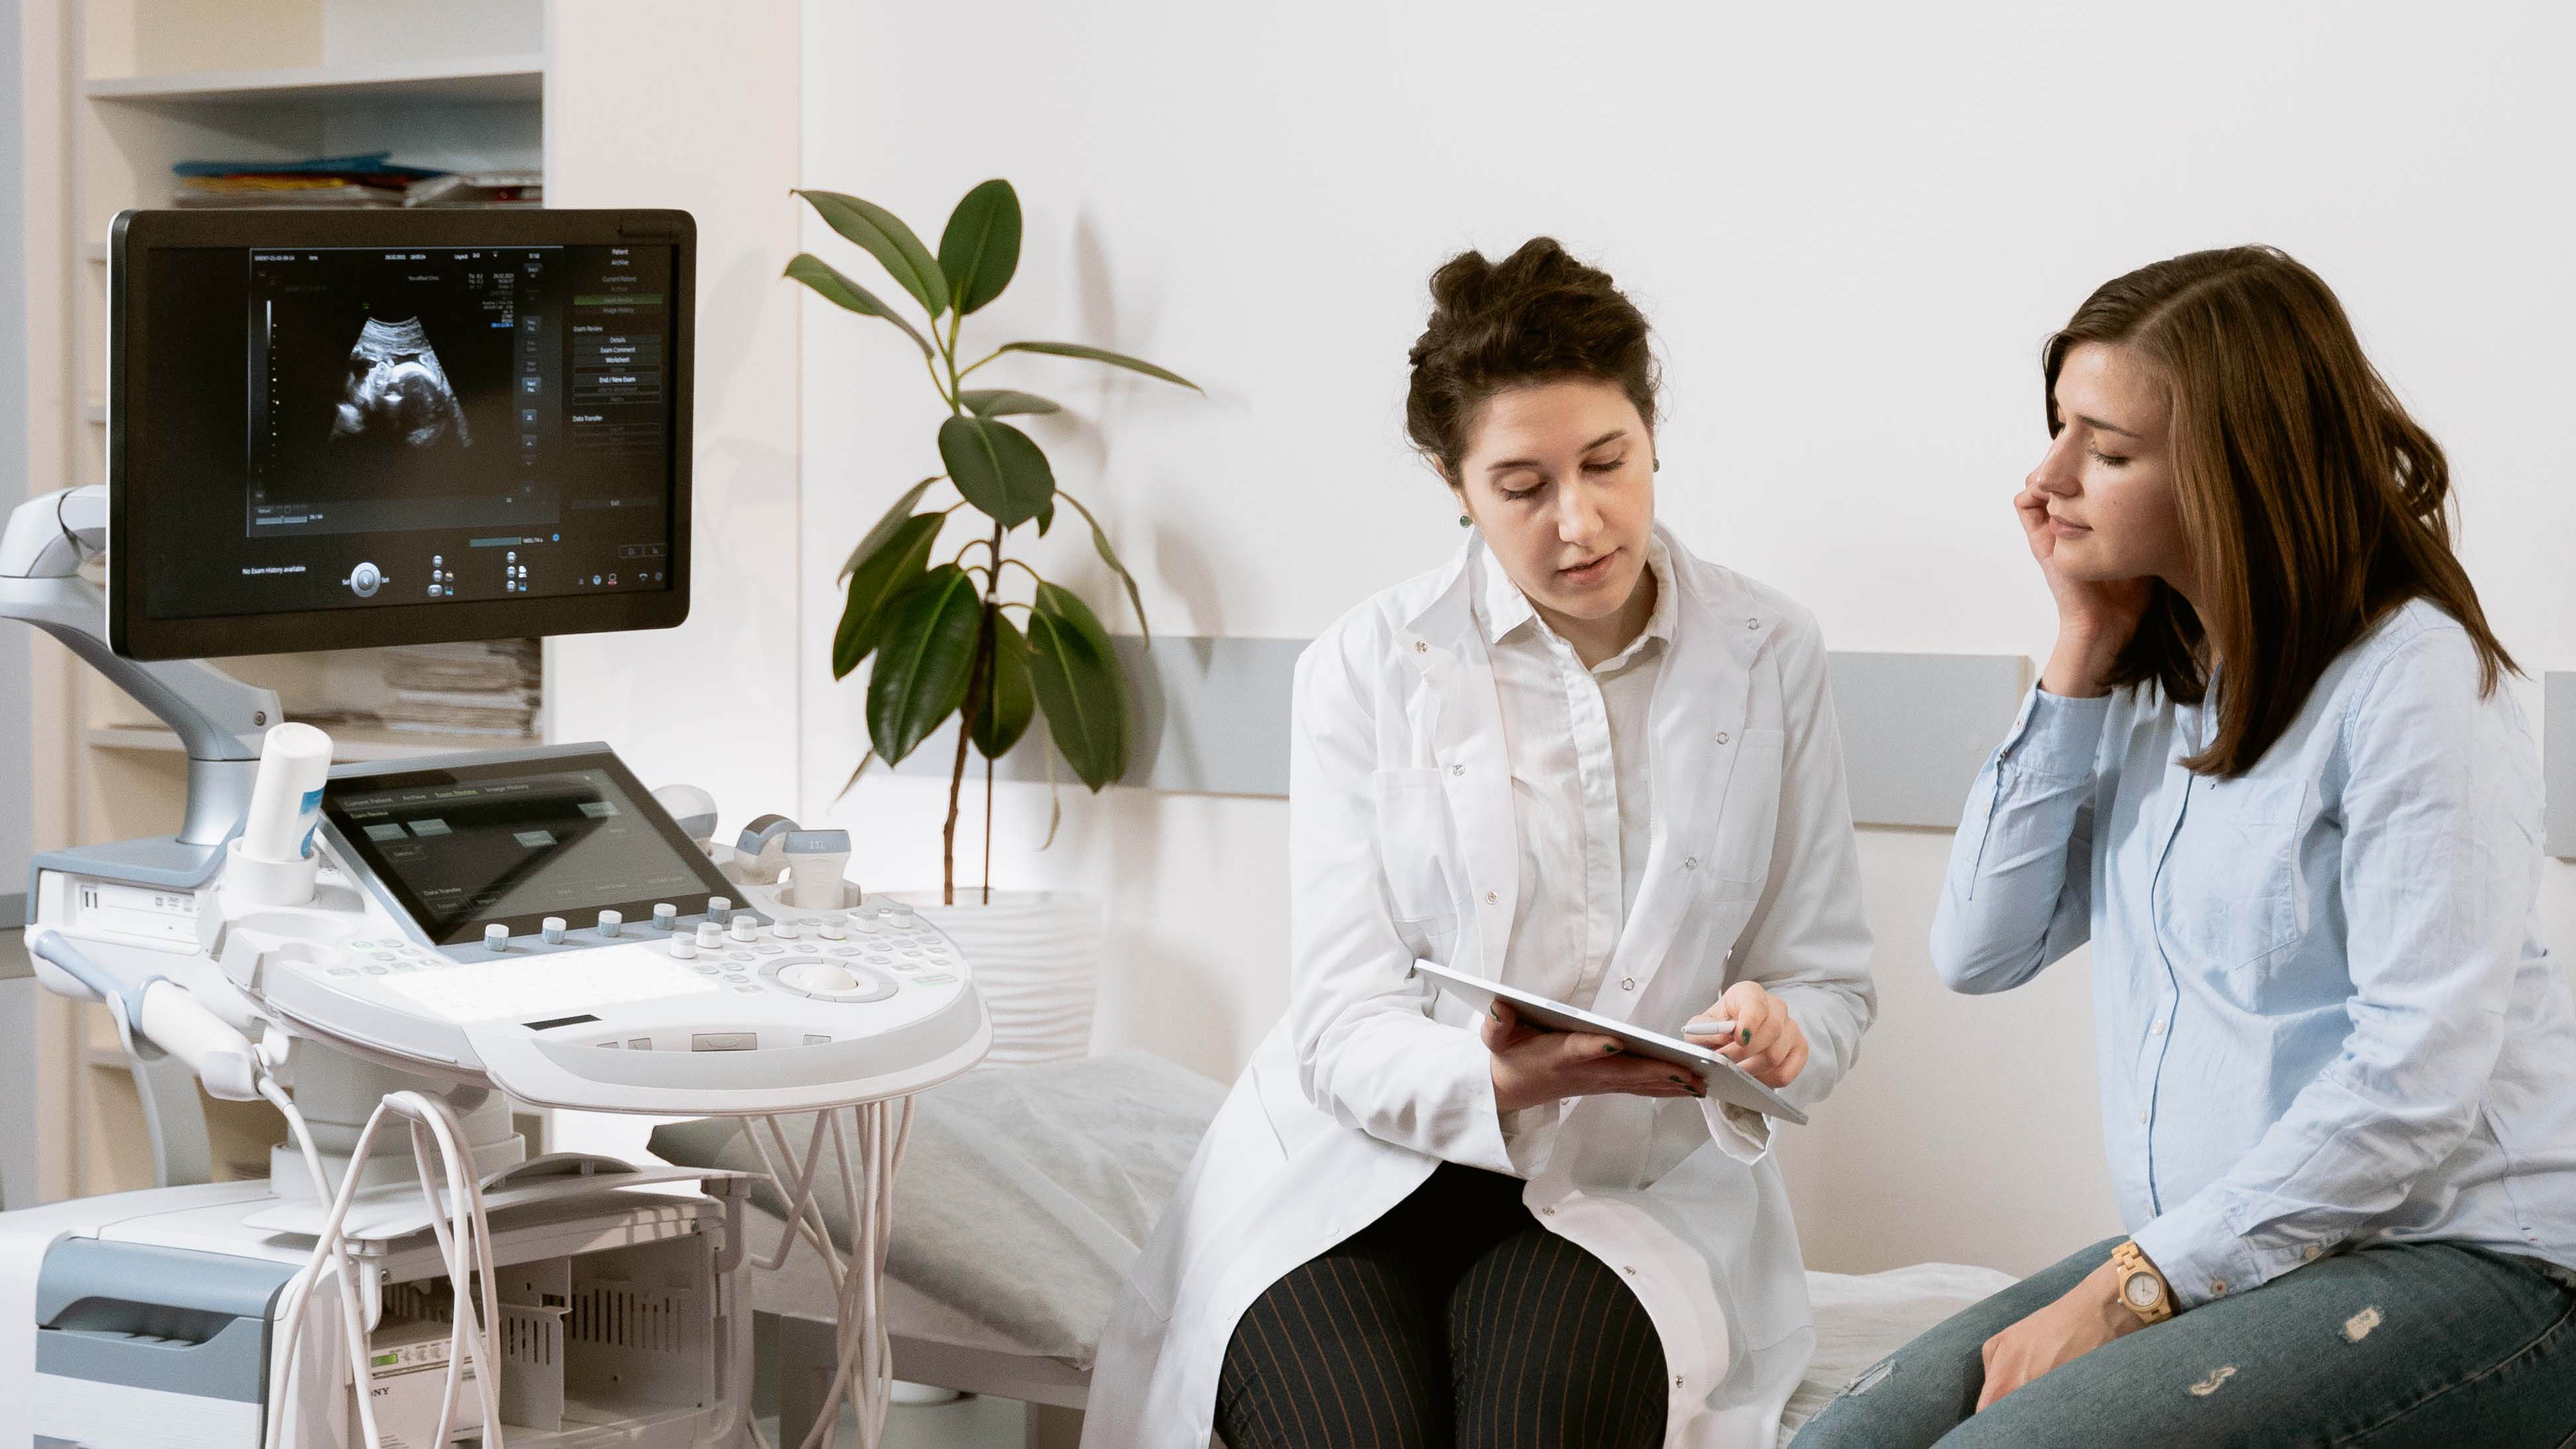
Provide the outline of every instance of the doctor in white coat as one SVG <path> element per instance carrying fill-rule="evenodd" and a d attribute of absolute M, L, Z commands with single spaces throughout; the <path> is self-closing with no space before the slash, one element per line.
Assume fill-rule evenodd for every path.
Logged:
<path fill-rule="evenodd" d="M 1433 277 L 1434 316 L 1415 352 L 1407 430 L 1440 468 L 1473 530 L 1454 561 L 1363 603 L 1312 644 L 1297 668 L 1291 781 L 1292 999 L 1228 1097 L 1120 1300 L 1096 1364 L 1084 1442 L 1093 1449 L 1202 1449 L 1220 1428 L 1231 1445 L 1651 1445 L 1768 1449 L 1814 1346 L 1800 1250 L 1764 1118 L 1707 1099 L 1697 1078 L 1590 1036 L 1532 1031 L 1437 994 L 1408 968 L 1427 958 L 1721 1049 L 1803 1109 L 1821 1099 L 1852 1064 L 1875 1007 L 1842 758 L 1815 621 L 1778 593 L 1691 555 L 1654 523 L 1654 377 L 1645 321 L 1607 279 L 1542 237 L 1498 264 L 1467 252 Z"/>

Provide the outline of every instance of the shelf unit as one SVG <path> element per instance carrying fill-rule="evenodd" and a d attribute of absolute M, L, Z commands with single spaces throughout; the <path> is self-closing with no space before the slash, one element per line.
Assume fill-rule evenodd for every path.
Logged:
<path fill-rule="evenodd" d="M 546 0 L 445 0 L 438 6 L 385 5 L 381 0 L 34 0 L 53 7 L 64 28 L 69 146 L 60 195 L 28 209 L 60 223 L 76 243 L 61 250 L 70 378 L 61 389 L 64 476 L 36 489 L 105 478 L 106 233 L 118 210 L 171 204 L 174 164 L 184 160 L 272 160 L 390 150 L 397 162 L 461 171 L 542 167 L 548 17 Z M 75 668 L 62 717 L 38 721 L 40 756 L 70 761 L 65 820 L 48 834 L 85 843 L 163 834 L 176 828 L 185 794 L 183 760 L 168 730 L 92 672 Z M 38 1110 L 71 1143 L 68 1190 L 81 1195 L 150 1185 L 137 1099 L 103 1008 L 77 1008 L 73 1082 Z M 322 710 L 370 710 L 387 696 L 381 650 L 228 659 L 229 672 L 279 691 L 290 719 Z M 218 1171 L 264 1171 L 266 1148 L 284 1129 L 267 1105 L 208 1102 Z M 334 727 L 343 759 L 387 759 L 512 743 L 492 736 L 432 736 Z"/>

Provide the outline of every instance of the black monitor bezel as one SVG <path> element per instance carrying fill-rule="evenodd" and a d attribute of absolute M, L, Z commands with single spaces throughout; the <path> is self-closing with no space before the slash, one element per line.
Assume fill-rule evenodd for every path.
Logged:
<path fill-rule="evenodd" d="M 465 945 L 480 940 L 487 925 L 503 923 L 513 936 L 537 935 L 547 913 L 477 917 L 450 928 L 444 939 L 400 876 L 384 867 L 372 843 L 343 829 L 335 807 L 344 794 L 438 783 L 469 783 L 598 769 L 610 776 L 661 838 L 690 866 L 703 888 L 674 899 L 589 902 L 582 911 L 617 910 L 629 921 L 645 921 L 655 903 L 675 904 L 682 919 L 704 916 L 710 896 L 726 896 L 735 889 L 608 745 L 592 742 L 432 757 L 417 761 L 363 762 L 335 766 L 328 772 L 319 823 L 340 859 L 371 878 L 371 889 L 384 904 L 405 916 L 420 939 L 437 947 Z M 591 921 L 567 919 L 569 926 L 587 926 Z"/>
<path fill-rule="evenodd" d="M 265 208 L 124 211 L 113 221 L 108 248 L 110 313 L 107 421 L 110 544 L 107 563 L 108 633 L 115 654 L 136 660 L 162 660 L 668 628 L 684 623 L 689 611 L 694 312 L 696 229 L 691 214 L 680 210 L 380 209 Z M 667 590 L 377 605 L 179 619 L 156 619 L 147 612 L 144 579 L 154 490 L 176 484 L 137 475 L 128 442 L 154 425 L 139 383 L 153 342 L 142 321 L 150 316 L 147 252 L 156 248 L 544 246 L 667 245 L 674 247 L 668 376 L 674 414 L 668 456 L 671 532 Z"/>

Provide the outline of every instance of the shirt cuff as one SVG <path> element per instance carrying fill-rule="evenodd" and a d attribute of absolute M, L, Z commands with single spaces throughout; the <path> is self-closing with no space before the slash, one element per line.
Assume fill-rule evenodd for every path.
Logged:
<path fill-rule="evenodd" d="M 1494 1097 L 1491 1053 L 1476 1031 L 1444 1026 L 1440 1043 L 1425 1053 L 1424 1065 L 1433 1080 L 1442 1083 L 1434 1100 L 1445 1096 L 1449 1110 L 1440 1114 L 1449 1127 L 1431 1155 L 1503 1175 L 1519 1175 L 1504 1134 L 1502 1115 Z"/>
<path fill-rule="evenodd" d="M 1762 1114 L 1709 1097 L 1701 1099 L 1699 1104 L 1716 1145 L 1722 1153 L 1739 1162 L 1749 1165 L 1757 1163 L 1770 1152 L 1772 1134 L 1771 1119 Z"/>
<path fill-rule="evenodd" d="M 2111 701 L 2109 694 L 2087 698 L 2055 696 L 2034 685 L 1999 755 L 2006 767 L 2021 773 L 2062 777 L 2083 777 L 2093 773 L 2100 740 Z"/>
<path fill-rule="evenodd" d="M 2213 1194 L 2204 1192 L 2140 1228 L 2132 1239 L 2165 1280 L 2178 1312 L 2221 1297 L 2253 1289 L 2319 1256 L 2323 1246 L 2287 1242 L 2266 1247 L 2238 1233 L 2229 1225 Z"/>

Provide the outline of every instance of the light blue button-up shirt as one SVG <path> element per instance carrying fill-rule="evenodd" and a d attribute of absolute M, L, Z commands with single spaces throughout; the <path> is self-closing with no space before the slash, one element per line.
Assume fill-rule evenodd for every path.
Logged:
<path fill-rule="evenodd" d="M 2566 978 L 2536 935 L 2540 785 L 2536 751 L 2521 709 L 2503 686 L 2483 700 L 2470 636 L 2440 609 L 2419 600 L 2396 611 L 2331 664 L 2289 730 L 2239 779 L 2203 778 L 2177 763 L 2207 742 L 2213 720 L 2147 686 L 2086 700 L 2034 692 L 1970 793 L 1931 939 L 1934 963 L 1954 990 L 2009 990 L 2090 939 L 2102 1102 L 2112 1177 L 2126 1226 L 2186 1307 L 2257 1286 L 2343 1245 L 2445 1239 L 2576 1268 L 2576 1015 Z"/>

